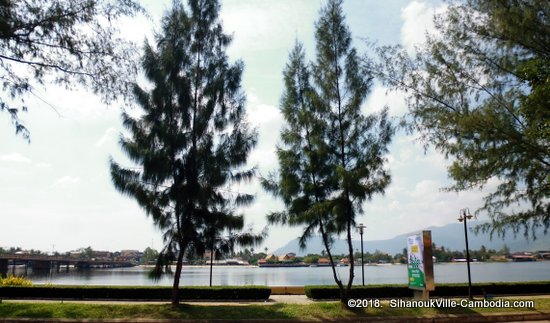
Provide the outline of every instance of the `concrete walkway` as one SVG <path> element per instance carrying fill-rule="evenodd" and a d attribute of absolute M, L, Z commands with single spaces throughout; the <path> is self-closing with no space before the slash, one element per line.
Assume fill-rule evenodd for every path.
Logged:
<path fill-rule="evenodd" d="M 268 301 L 223 301 L 181 301 L 182 304 L 204 305 L 208 305 L 212 306 L 219 305 L 271 305 L 279 303 L 294 304 L 312 304 L 319 302 L 308 298 L 306 295 L 271 295 Z M 74 300 L 70 299 L 66 300 L 54 299 L 48 300 L 26 299 L 5 299 L 0 301 L 6 302 L 49 303 L 75 303 L 98 304 L 130 304 L 166 304 L 171 303 L 168 301 L 146 301 L 120 300 Z M 513 299 L 535 300 L 538 298 L 550 298 L 550 295 L 511 295 L 507 296 L 497 296 L 504 299 L 510 298 Z M 338 300 L 322 300 L 322 302 L 338 302 Z"/>
<path fill-rule="evenodd" d="M 181 301 L 182 304 L 217 306 L 229 306 L 264 305 L 271 305 L 279 303 L 296 304 L 311 304 L 316 302 L 303 295 L 271 295 L 268 301 Z M 129 301 L 123 300 L 119 301 L 113 300 L 61 300 L 57 299 L 53 300 L 18 299 L 4 299 L 3 302 L 34 303 L 74 303 L 97 304 L 116 304 L 125 305 L 148 304 L 169 304 L 169 301 Z"/>

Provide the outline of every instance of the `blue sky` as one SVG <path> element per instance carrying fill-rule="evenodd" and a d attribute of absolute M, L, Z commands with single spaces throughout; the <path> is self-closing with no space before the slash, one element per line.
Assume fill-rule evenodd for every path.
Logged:
<path fill-rule="evenodd" d="M 143 249 L 148 246 L 161 247 L 160 234 L 134 201 L 118 193 L 111 183 L 108 168 L 109 156 L 127 162 L 117 143 L 121 129 L 120 104 L 107 106 L 92 94 L 82 90 L 70 91 L 49 85 L 39 89 L 40 97 L 56 109 L 35 98 L 28 98 L 29 112 L 21 115 L 31 132 L 32 140 L 30 144 L 15 136 L 6 113 L 0 115 L 0 247 L 14 246 L 46 250 L 66 251 L 88 246 L 98 250 Z M 262 175 L 277 168 L 274 151 L 282 121 L 277 105 L 282 92 L 282 70 L 296 38 L 303 42 L 310 58 L 314 56 L 314 21 L 323 2 L 311 0 L 222 0 L 221 16 L 226 33 L 234 34 L 234 40 L 229 50 L 230 59 L 243 59 L 245 66 L 242 85 L 247 95 L 249 121 L 259 129 L 259 144 L 250 157 L 250 165 L 257 165 Z M 477 190 L 459 194 L 441 192 L 440 188 L 450 185 L 445 171 L 449 162 L 432 150 L 424 151 L 411 135 L 399 133 L 390 147 L 387 164 L 394 178 L 384 196 L 378 196 L 364 206 L 365 214 L 356 220 L 367 225 L 365 240 L 383 239 L 435 225 L 442 225 L 456 221 L 460 208 L 468 207 L 473 210 L 481 205 L 483 193 Z M 433 29 L 431 22 L 433 14 L 446 10 L 440 1 L 404 0 L 381 1 L 367 0 L 345 0 L 344 10 L 357 47 L 362 50 L 365 38 L 380 44 L 401 44 L 411 51 L 415 44 L 423 41 L 425 32 Z M 171 1 L 142 0 L 143 5 L 151 13 L 151 20 L 141 18 L 125 20 L 121 27 L 124 36 L 141 44 L 158 27 L 162 12 L 171 6 Z M 282 208 L 282 204 L 261 190 L 257 182 L 235 188 L 256 194 L 257 200 L 252 206 L 242 210 L 248 224 L 260 230 L 266 225 L 265 214 Z M 388 104 L 392 116 L 401 116 L 407 110 L 401 93 L 389 93 L 377 83 L 363 106 L 365 112 L 378 111 Z M 272 226 L 265 244 L 258 248 L 274 250 L 300 234 L 300 229 Z"/>

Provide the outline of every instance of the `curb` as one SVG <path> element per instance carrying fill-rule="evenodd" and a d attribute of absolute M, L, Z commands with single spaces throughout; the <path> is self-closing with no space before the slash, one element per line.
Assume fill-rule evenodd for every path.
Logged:
<path fill-rule="evenodd" d="M 399 316 L 379 317 L 338 318 L 322 320 L 328 322 L 383 322 L 396 323 L 409 322 L 436 323 L 455 322 L 459 321 L 463 323 L 486 322 L 528 321 L 535 321 L 550 320 L 550 313 L 526 313 L 524 314 L 503 314 L 481 315 L 466 315 L 462 314 L 452 315 L 442 315 L 430 317 Z M 202 322 L 228 323 L 237 321 L 251 323 L 272 322 L 276 323 L 305 322 L 319 322 L 319 320 L 308 321 L 304 320 L 284 319 L 275 319 L 271 320 L 259 319 L 245 319 L 241 320 L 221 319 L 66 319 L 44 318 L 39 319 L 35 318 L 0 318 L 0 323 L 25 323 L 29 322 L 44 323 L 60 322 L 65 323 L 124 323 L 128 322 L 147 323 L 173 323 Z"/>

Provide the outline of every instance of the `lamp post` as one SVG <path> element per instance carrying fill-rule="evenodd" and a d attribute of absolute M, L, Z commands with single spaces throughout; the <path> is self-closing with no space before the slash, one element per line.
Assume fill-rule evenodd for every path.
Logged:
<path fill-rule="evenodd" d="M 473 217 L 470 213 L 469 209 L 468 208 L 464 208 L 459 211 L 459 219 L 458 217 L 459 222 L 463 222 L 464 226 L 464 230 L 466 249 L 466 260 L 467 264 L 468 280 L 468 293 L 469 299 L 472 299 L 471 281 L 470 260 L 467 229 L 467 220 L 469 220 Z"/>
<path fill-rule="evenodd" d="M 361 223 L 356 227 L 360 230 L 359 231 L 361 238 L 361 259 L 362 279 L 362 283 L 363 287 L 365 285 L 364 274 L 364 261 L 363 242 L 363 238 L 364 228 L 366 228 L 366 226 L 362 223 Z"/>

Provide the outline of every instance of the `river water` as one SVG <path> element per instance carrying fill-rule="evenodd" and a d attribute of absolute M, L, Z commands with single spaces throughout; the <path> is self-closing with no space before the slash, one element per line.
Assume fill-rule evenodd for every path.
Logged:
<path fill-rule="evenodd" d="M 249 285 L 294 286 L 334 284 L 331 267 L 263 268 L 248 266 L 237 266 L 233 267 L 215 266 L 213 270 L 213 285 Z M 156 282 L 148 278 L 147 273 L 149 269 L 141 267 L 131 268 L 99 269 L 78 270 L 71 269 L 67 272 L 28 272 L 28 277 L 36 284 L 92 285 L 171 286 L 173 277 L 167 276 Z M 550 281 L 550 260 L 541 262 L 471 263 L 471 270 L 472 282 L 493 282 Z M 407 265 L 378 265 L 376 266 L 365 266 L 365 284 L 407 284 Z M 467 282 L 467 268 L 465 263 L 443 263 L 434 265 L 435 283 L 454 283 Z M 209 285 L 209 267 L 184 266 L 182 271 L 181 286 Z M 349 267 L 337 267 L 337 274 L 347 282 Z M 355 270 L 354 284 L 361 284 L 361 269 L 359 265 Z M 22 274 L 21 269 L 16 269 L 16 274 Z"/>

